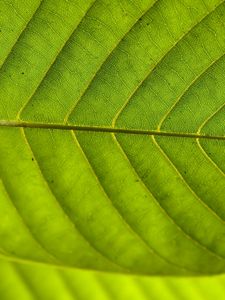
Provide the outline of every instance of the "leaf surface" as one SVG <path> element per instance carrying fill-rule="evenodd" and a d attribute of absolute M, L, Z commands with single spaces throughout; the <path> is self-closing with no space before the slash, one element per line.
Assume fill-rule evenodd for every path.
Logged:
<path fill-rule="evenodd" d="M 171 277 L 152 277 L 119 275 L 77 270 L 61 269 L 46 266 L 21 264 L 11 262 L 1 261 L 0 266 L 0 293 L 1 299 L 8 300 L 22 299 L 27 300 L 41 299 L 48 300 L 54 299 L 59 300 L 85 300 L 89 299 L 98 300 L 109 300 L 113 299 L 120 300 L 145 300 L 150 299 L 159 300 L 163 299 L 168 300 L 188 299 L 199 300 L 205 300 L 222 299 L 224 294 L 224 276 L 179 278 Z"/>
<path fill-rule="evenodd" d="M 0 43 L 4 46 L 0 52 L 0 207 L 0 245 L 1 257 L 81 268 L 137 274 L 150 274 L 194 275 L 223 273 L 225 269 L 225 159 L 224 113 L 225 85 L 225 1 L 213 0 L 207 1 L 179 0 L 111 1 L 107 0 L 85 1 L 46 0 L 40 1 L 4 1 L 2 10 Z"/>

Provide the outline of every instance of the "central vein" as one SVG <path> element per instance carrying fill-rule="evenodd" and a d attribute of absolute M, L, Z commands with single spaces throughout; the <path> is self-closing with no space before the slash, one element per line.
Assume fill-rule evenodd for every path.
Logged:
<path fill-rule="evenodd" d="M 45 123 L 35 123 L 15 121 L 8 121 L 2 120 L 0 123 L 0 127 L 8 127 L 31 128 L 48 129 L 57 130 L 73 130 L 78 131 L 101 132 L 116 133 L 127 134 L 148 135 L 161 136 L 165 136 L 185 138 L 197 138 L 208 139 L 221 140 L 225 140 L 225 136 L 217 135 L 201 134 L 193 133 L 171 132 L 152 130 L 132 129 L 118 128 L 104 127 L 90 126 L 72 125 Z"/>

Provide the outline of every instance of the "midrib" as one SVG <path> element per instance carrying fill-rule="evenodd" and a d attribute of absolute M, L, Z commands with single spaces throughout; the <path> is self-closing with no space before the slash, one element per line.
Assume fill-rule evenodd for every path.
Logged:
<path fill-rule="evenodd" d="M 53 123 L 38 123 L 18 121 L 10 121 L 0 120 L 0 127 L 9 127 L 32 128 L 46 129 L 65 130 L 85 131 L 94 132 L 103 132 L 114 133 L 129 134 L 162 136 L 182 138 L 195 138 L 221 140 L 225 140 L 225 136 L 219 135 L 200 134 L 194 133 L 172 132 L 152 130 L 130 129 L 122 128 L 102 127 L 92 126 L 70 125 L 61 124 Z"/>

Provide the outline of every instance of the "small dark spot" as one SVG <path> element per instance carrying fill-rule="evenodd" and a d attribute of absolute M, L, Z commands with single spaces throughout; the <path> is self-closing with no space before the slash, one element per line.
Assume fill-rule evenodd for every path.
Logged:
<path fill-rule="evenodd" d="M 2 32 L 1 28 L 0 31 L 1 32 Z"/>
<path fill-rule="evenodd" d="M 185 174 L 188 172 L 184 171 L 184 175 Z"/>
<path fill-rule="evenodd" d="M 151 25 L 149 24 L 151 23 L 147 23 L 147 26 Z"/>
<path fill-rule="evenodd" d="M 54 183 L 54 180 L 53 179 L 49 182 Z"/>
<path fill-rule="evenodd" d="M 24 73 L 25 72 L 21 72 L 22 76 Z"/>
<path fill-rule="evenodd" d="M 34 158 L 32 156 L 32 161 L 34 161 Z"/>
<path fill-rule="evenodd" d="M 142 17 L 138 20 L 141 21 L 142 21 Z"/>

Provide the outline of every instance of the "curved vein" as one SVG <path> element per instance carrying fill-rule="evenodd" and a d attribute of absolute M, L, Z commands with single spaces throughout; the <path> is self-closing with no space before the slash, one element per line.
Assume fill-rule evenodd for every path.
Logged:
<path fill-rule="evenodd" d="M 198 80 L 208 72 L 213 65 L 214 65 L 221 59 L 225 56 L 224 52 L 223 54 L 209 64 L 206 69 L 205 69 L 197 75 L 185 89 L 181 95 L 177 98 L 175 102 L 162 118 L 158 125 L 157 130 L 160 130 L 163 124 L 169 117 L 169 116 L 178 104 L 191 88 Z"/>
<path fill-rule="evenodd" d="M 70 41 L 71 37 L 72 37 L 79 26 L 93 6 L 98 0 L 94 0 L 76 26 L 72 31 L 71 33 L 65 41 L 61 46 L 57 52 L 55 56 L 52 60 L 48 68 L 45 72 L 44 75 L 37 86 L 34 90 L 30 97 L 27 100 L 22 106 L 20 110 L 18 112 L 16 118 L 18 121 L 20 118 L 20 116 L 28 104 L 32 99 L 43 82 L 47 76 L 51 69 L 54 65 L 56 63 L 57 59 L 62 52 Z"/>
<path fill-rule="evenodd" d="M 31 229 L 27 223 L 22 216 L 17 207 L 15 203 L 7 190 L 2 178 L 1 177 L 1 181 L 7 194 L 8 198 L 13 206 L 22 223 L 23 224 L 30 235 L 31 237 L 44 252 L 57 263 L 61 263 L 58 258 L 51 253 L 49 251 L 40 241 L 36 238 Z M 8 253 L 6 254 L 11 256 L 11 253 L 6 252 Z M 21 259 L 23 259 L 22 257 Z"/>
<path fill-rule="evenodd" d="M 194 272 L 193 270 L 190 270 L 182 266 L 177 265 L 174 263 L 168 260 L 164 257 L 162 256 L 154 249 L 148 244 L 146 242 L 136 231 L 125 219 L 119 210 L 113 203 L 108 194 L 105 190 L 99 178 L 93 168 L 90 162 L 84 152 L 82 148 L 75 135 L 74 130 L 72 133 L 74 137 L 76 143 L 80 145 L 79 146 L 84 156 L 84 157 L 88 164 L 90 169 L 91 169 L 92 173 L 96 179 L 98 183 L 99 186 L 108 200 L 119 216 L 121 220 L 133 235 L 138 238 L 139 241 L 147 247 L 150 253 L 153 253 L 165 262 L 175 266 L 183 270 Z"/>
<path fill-rule="evenodd" d="M 197 134 L 201 134 L 201 132 L 203 128 L 204 127 L 205 127 L 208 122 L 220 111 L 225 107 L 225 104 L 223 104 L 214 112 L 212 112 L 214 113 L 210 115 L 199 127 L 197 131 Z"/>
<path fill-rule="evenodd" d="M 116 263 L 112 261 L 107 257 L 106 257 L 104 253 L 100 252 L 99 249 L 95 248 L 95 247 L 91 242 L 91 241 L 86 239 L 86 238 L 77 227 L 76 225 L 71 218 L 64 209 L 54 193 L 45 177 L 44 173 L 43 173 L 41 168 L 37 160 L 35 159 L 36 163 L 40 172 L 40 174 L 52 195 L 55 201 L 55 202 L 64 214 L 65 215 L 67 216 L 71 224 L 75 230 L 76 231 L 79 233 L 80 237 L 82 237 L 85 242 L 90 246 L 90 248 L 95 250 L 98 254 L 111 263 L 120 267 L 121 269 L 121 266 Z M 24 130 L 23 131 L 23 135 L 25 142 L 33 156 L 34 158 L 36 157 L 35 156 L 29 143 L 26 137 Z"/>
<path fill-rule="evenodd" d="M 142 86 L 148 78 L 152 73 L 160 64 L 169 54 L 176 46 L 181 40 L 182 40 L 196 27 L 206 18 L 212 13 L 221 5 L 225 2 L 223 1 L 217 5 L 213 10 L 209 11 L 194 25 L 174 43 L 160 59 L 153 69 L 151 69 L 149 73 L 148 71 L 147 73 L 143 79 L 137 86 L 136 88 L 131 94 L 124 104 L 117 113 L 112 121 L 112 126 L 115 127 L 116 122 L 119 117 L 122 113 L 123 111 L 131 100 L 132 98 Z"/>
<path fill-rule="evenodd" d="M 100 65 L 92 77 L 87 84 L 86 87 L 80 96 L 80 97 L 74 106 L 72 107 L 71 108 L 67 114 L 64 119 L 64 123 L 65 125 L 70 117 L 70 116 L 75 109 L 78 104 L 82 99 L 84 95 L 85 95 L 91 84 L 93 82 L 97 75 L 99 73 L 103 66 L 114 52 L 120 44 L 123 39 L 127 36 L 129 32 L 133 29 L 137 22 L 153 8 L 159 0 L 156 0 L 151 7 L 142 13 L 139 17 L 129 29 L 118 41 L 113 47 L 106 57 Z"/>
<path fill-rule="evenodd" d="M 187 182 L 181 174 L 180 172 L 169 157 L 167 155 L 162 148 L 155 139 L 155 137 L 154 136 L 150 137 L 152 138 L 155 144 L 159 149 L 164 156 L 169 162 L 175 170 L 179 176 L 191 192 L 195 197 L 202 205 L 203 206 L 214 216 L 224 225 L 225 224 L 225 220 L 224 220 L 210 207 L 199 197 L 197 196 L 195 192 Z M 210 251 L 210 252 L 215 253 L 216 256 L 221 258 L 224 260 L 225 260 L 225 256 L 222 256 L 222 255 L 215 252 L 207 246 L 202 245 L 206 248 Z"/>
<path fill-rule="evenodd" d="M 216 257 L 220 260 L 224 261 L 225 259 L 225 257 L 223 257 L 213 251 L 188 234 L 186 233 L 182 227 L 180 227 L 164 208 L 165 207 L 162 207 L 160 203 L 155 196 L 146 185 L 142 179 L 138 174 L 136 170 L 129 159 L 122 147 L 122 146 L 117 139 L 115 135 L 115 140 L 118 145 L 118 147 L 123 154 L 126 160 L 128 161 L 131 168 L 134 172 L 137 177 L 139 178 L 141 183 L 145 189 L 151 196 L 155 201 L 155 204 L 159 207 L 162 212 L 166 217 L 169 221 L 170 223 L 174 224 L 175 227 L 188 239 L 198 247 L 203 249 L 205 251 Z"/>
<path fill-rule="evenodd" d="M 159 145 L 154 136 L 151 137 L 154 143 L 166 159 L 174 169 L 179 176 L 190 191 L 194 196 L 201 204 L 203 206 L 212 214 L 224 225 L 225 225 L 225 220 L 220 217 L 215 211 L 202 200 L 191 187 L 184 178 L 181 174 L 177 167 L 176 167 L 172 161 L 167 155 L 160 145 Z"/>
<path fill-rule="evenodd" d="M 18 42 L 23 34 L 27 28 L 27 27 L 41 7 L 44 1 L 45 0 L 40 0 L 40 4 L 39 4 L 34 12 L 31 17 L 25 25 L 21 32 L 20 33 L 14 44 L 12 46 L 9 52 L 5 58 L 0 68 L 0 72 L 1 71 L 6 62 L 9 58 L 9 57 L 13 51 Z"/>
<path fill-rule="evenodd" d="M 204 149 L 199 140 L 200 139 L 196 139 L 197 144 L 200 149 L 205 157 L 206 157 L 209 162 L 210 160 L 210 162 L 219 172 L 224 178 L 225 176 L 225 175 L 221 168 L 219 166 L 212 158 Z"/>
<path fill-rule="evenodd" d="M 225 177 L 225 175 L 223 171 L 219 166 L 205 150 L 201 143 L 199 139 L 198 138 L 196 139 L 198 147 L 200 148 L 202 152 L 205 156 L 214 166 L 222 175 L 223 176 Z M 198 134 L 200 134 L 203 128 L 213 117 L 225 107 L 225 104 L 222 104 L 219 108 L 204 121 L 199 127 L 197 131 Z"/>

